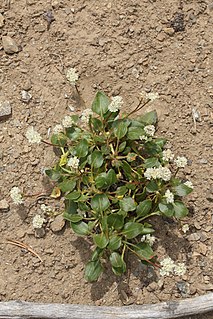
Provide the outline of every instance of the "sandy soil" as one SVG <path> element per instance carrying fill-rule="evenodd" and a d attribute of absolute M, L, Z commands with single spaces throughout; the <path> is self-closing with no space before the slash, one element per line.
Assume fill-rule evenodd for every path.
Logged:
<path fill-rule="evenodd" d="M 212 108 L 213 88 L 212 84 L 213 76 L 212 43 L 213 11 L 208 5 L 210 1 L 192 0 L 184 0 L 181 5 L 178 0 L 143 0 L 90 1 L 82 0 L 47 1 L 31 0 L 2 0 L 0 4 L 0 35 L 13 38 L 18 46 L 17 53 L 7 54 L 0 39 L 0 101 L 9 101 L 12 108 L 12 115 L 0 121 L 0 199 L 5 199 L 10 206 L 9 211 L 0 211 L 0 229 L 1 233 L 0 256 L 0 300 L 26 300 L 30 301 L 79 303 L 101 305 L 111 305 L 155 303 L 166 300 L 184 298 L 205 294 L 213 290 L 213 263 L 212 248 L 213 244 L 212 227 L 213 220 L 212 211 L 213 194 L 212 181 L 212 139 L 213 117 Z M 185 171 L 185 177 L 194 183 L 194 192 L 186 199 L 191 215 L 180 223 L 159 220 L 154 221 L 158 227 L 156 248 L 159 252 L 187 265 L 187 274 L 182 277 L 160 277 L 158 272 L 143 267 L 133 260 L 129 277 L 116 278 L 109 268 L 98 283 L 91 284 L 84 281 L 83 274 L 84 265 L 89 256 L 90 245 L 86 240 L 77 238 L 68 227 L 57 233 L 51 230 L 51 224 L 47 225 L 45 238 L 35 238 L 32 226 L 32 217 L 39 212 L 41 203 L 61 206 L 61 203 L 52 203 L 45 198 L 38 200 L 26 216 L 13 205 L 8 194 L 12 186 L 20 186 L 27 195 L 44 193 L 46 185 L 42 171 L 54 162 L 52 148 L 45 145 L 34 146 L 29 145 L 25 137 L 27 127 L 32 124 L 47 140 L 48 129 L 54 127 L 66 115 L 71 114 L 70 108 L 78 112 L 89 106 L 98 88 L 104 91 L 110 96 L 120 94 L 125 100 L 125 109 L 133 109 L 141 90 L 158 92 L 160 96 L 147 110 L 156 109 L 159 116 L 158 135 L 167 137 L 176 155 L 185 155 L 189 160 L 189 165 Z M 79 87 L 85 106 L 65 78 L 68 67 L 75 67 L 80 74 Z M 32 247 L 43 259 L 43 263 L 24 250 L 6 243 L 7 238 L 23 242 Z M 51 9 L 55 20 L 48 26 L 43 14 Z M 22 101 L 21 90 L 27 90 L 32 96 L 28 104 Z M 190 230 L 185 234 L 181 231 L 181 225 L 189 223 Z M 193 109 L 200 116 L 194 124 L 192 113 Z M 30 197 L 26 200 L 29 204 L 36 200 Z"/>

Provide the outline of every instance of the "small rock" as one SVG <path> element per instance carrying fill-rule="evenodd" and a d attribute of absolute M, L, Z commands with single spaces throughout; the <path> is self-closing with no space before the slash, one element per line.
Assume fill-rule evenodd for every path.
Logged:
<path fill-rule="evenodd" d="M 158 34 L 156 38 L 158 41 L 163 42 L 165 39 L 165 34 L 162 32 Z"/>
<path fill-rule="evenodd" d="M 4 119 L 6 117 L 10 116 L 12 113 L 12 109 L 9 101 L 0 101 L 0 119 Z"/>
<path fill-rule="evenodd" d="M 13 54 L 18 52 L 20 51 L 18 46 L 15 40 L 13 39 L 9 36 L 2 36 L 2 40 L 3 48 L 5 52 L 5 53 L 9 54 Z"/>
<path fill-rule="evenodd" d="M 152 282 L 152 284 L 151 282 L 147 288 L 147 291 L 152 292 L 152 291 L 156 291 L 158 287 L 158 284 L 156 282 Z"/>
<path fill-rule="evenodd" d="M 200 253 L 205 256 L 207 253 L 208 248 L 205 244 L 201 243 L 199 243 L 197 249 L 196 250 Z"/>
<path fill-rule="evenodd" d="M 35 237 L 39 238 L 43 238 L 45 235 L 45 230 L 42 226 L 42 228 L 36 228 L 35 231 Z"/>
<path fill-rule="evenodd" d="M 198 241 L 200 239 L 201 235 L 198 233 L 193 233 L 189 235 L 188 238 L 189 241 Z"/>
<path fill-rule="evenodd" d="M 65 225 L 65 221 L 62 215 L 58 215 L 55 219 L 51 224 L 51 226 L 50 226 L 52 231 L 54 232 L 58 232 L 62 230 Z"/>
<path fill-rule="evenodd" d="M 178 290 L 184 298 L 184 296 L 187 296 L 185 295 L 189 293 L 189 288 L 187 283 L 183 281 L 179 281 L 181 282 L 177 282 L 176 285 Z"/>
<path fill-rule="evenodd" d="M 213 11 L 213 3 L 212 1 L 209 5 L 208 3 L 208 11 L 209 13 Z"/>
<path fill-rule="evenodd" d="M 4 25 L 4 21 L 5 21 L 4 17 L 0 12 L 0 27 L 1 29 Z"/>
<path fill-rule="evenodd" d="M 169 35 L 172 36 L 175 32 L 175 30 L 174 29 L 170 27 L 171 28 L 167 27 L 169 28 L 164 28 L 164 32 Z"/>
<path fill-rule="evenodd" d="M 21 93 L 21 98 L 22 102 L 26 103 L 27 105 L 29 103 L 32 97 L 32 96 L 28 91 L 22 90 Z"/>
<path fill-rule="evenodd" d="M 0 211 L 8 211 L 9 210 L 9 206 L 8 202 L 4 199 L 0 201 Z"/>
<path fill-rule="evenodd" d="M 208 164 L 208 160 L 207 160 L 203 158 L 199 160 L 199 163 L 202 164 Z"/>

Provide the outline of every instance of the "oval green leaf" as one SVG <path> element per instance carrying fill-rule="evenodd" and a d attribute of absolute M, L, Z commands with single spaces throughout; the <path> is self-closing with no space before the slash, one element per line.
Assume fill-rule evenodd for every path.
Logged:
<path fill-rule="evenodd" d="M 91 206 L 94 211 L 98 212 L 102 212 L 106 210 L 110 205 L 110 202 L 106 194 L 98 194 L 94 196 L 91 201 Z"/>
<path fill-rule="evenodd" d="M 100 261 L 98 260 L 94 260 L 96 261 L 92 261 L 88 262 L 85 268 L 85 276 L 84 274 L 85 279 L 89 282 L 93 282 L 97 280 L 103 271 L 103 268 Z"/>

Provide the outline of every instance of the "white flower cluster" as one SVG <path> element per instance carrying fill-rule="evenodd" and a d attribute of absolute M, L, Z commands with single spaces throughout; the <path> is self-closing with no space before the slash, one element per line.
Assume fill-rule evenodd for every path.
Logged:
<path fill-rule="evenodd" d="M 139 138 L 141 139 L 139 140 L 146 141 L 148 140 L 148 137 L 144 135 L 140 136 Z"/>
<path fill-rule="evenodd" d="M 166 167 L 159 166 L 158 168 L 147 168 L 145 172 L 144 171 L 144 175 L 148 180 L 153 179 L 163 179 L 164 181 L 168 181 L 170 180 L 172 175 L 170 169 Z"/>
<path fill-rule="evenodd" d="M 57 125 L 53 128 L 53 134 L 60 134 L 58 133 L 63 132 L 63 128 L 62 125 L 59 124 Z"/>
<path fill-rule="evenodd" d="M 178 168 L 184 168 L 187 164 L 187 158 L 186 157 L 182 157 L 178 156 L 177 159 L 174 160 L 174 161 Z"/>
<path fill-rule="evenodd" d="M 152 103 L 155 99 L 159 98 L 159 94 L 154 92 L 147 93 L 143 91 L 141 93 L 142 98 L 150 100 Z"/>
<path fill-rule="evenodd" d="M 92 110 L 88 108 L 86 109 L 82 112 L 81 119 L 81 120 L 84 124 L 88 124 L 90 117 L 92 114 Z"/>
<path fill-rule="evenodd" d="M 22 204 L 23 202 L 22 194 L 20 189 L 17 187 L 13 187 L 10 191 L 10 195 L 13 201 L 16 205 Z"/>
<path fill-rule="evenodd" d="M 73 85 L 75 85 L 75 84 L 79 77 L 77 72 L 75 68 L 70 68 L 69 70 L 68 68 L 67 74 L 66 76 L 69 82 Z"/>
<path fill-rule="evenodd" d="M 79 165 L 79 160 L 76 156 L 72 156 L 74 157 L 69 158 L 67 164 L 69 166 L 74 169 L 77 169 Z"/>
<path fill-rule="evenodd" d="M 116 112 L 121 109 L 121 107 L 123 104 L 123 100 L 121 96 L 116 96 L 112 97 L 112 100 L 108 107 L 108 110 L 111 112 Z"/>
<path fill-rule="evenodd" d="M 31 144 L 35 143 L 39 144 L 40 143 L 42 139 L 41 136 L 33 127 L 29 127 L 26 132 L 26 137 Z"/>
<path fill-rule="evenodd" d="M 34 216 L 32 223 L 34 229 L 38 229 L 42 228 L 43 224 L 45 221 L 45 219 L 40 215 L 38 214 Z"/>
<path fill-rule="evenodd" d="M 164 197 L 165 197 L 167 204 L 172 203 L 174 203 L 174 195 L 170 190 L 166 190 Z"/>
<path fill-rule="evenodd" d="M 144 132 L 145 130 L 146 135 L 151 136 L 153 137 L 155 132 L 155 126 L 153 125 L 148 125 L 144 127 Z"/>
<path fill-rule="evenodd" d="M 73 126 L 72 125 L 74 124 L 74 122 L 70 116 L 65 116 L 63 120 L 62 119 L 62 124 L 64 128 L 68 128 Z"/>
<path fill-rule="evenodd" d="M 163 156 L 162 158 L 164 161 L 168 161 L 173 160 L 174 156 L 174 155 L 170 149 L 167 149 L 162 152 Z"/>
<path fill-rule="evenodd" d="M 152 235 L 148 234 L 144 235 L 143 235 L 141 239 L 141 242 L 145 242 L 149 244 L 150 246 L 154 246 L 153 245 L 156 239 L 156 237 Z"/>
<path fill-rule="evenodd" d="M 53 209 L 51 209 L 53 208 L 44 204 L 41 205 L 41 210 L 42 210 L 44 214 L 52 212 Z"/>
<path fill-rule="evenodd" d="M 172 274 L 174 274 L 180 276 L 184 275 L 186 272 L 186 267 L 184 263 L 180 263 L 176 264 L 174 262 L 170 257 L 165 257 L 160 263 L 162 267 L 161 267 L 160 271 L 160 275 L 163 276 L 168 276 Z"/>
<path fill-rule="evenodd" d="M 191 181 L 187 181 L 183 184 L 192 189 L 194 188 L 194 187 Z"/>

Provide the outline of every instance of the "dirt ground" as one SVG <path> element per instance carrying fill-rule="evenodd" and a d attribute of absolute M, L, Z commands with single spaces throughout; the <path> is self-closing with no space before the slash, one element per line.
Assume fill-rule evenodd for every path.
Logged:
<path fill-rule="evenodd" d="M 8 54 L 0 39 L 0 102 L 8 101 L 12 108 L 12 115 L 0 121 L 0 199 L 5 199 L 10 206 L 8 212 L 0 211 L 0 301 L 14 300 L 105 305 L 142 304 L 192 297 L 208 293 L 213 290 L 213 214 L 212 162 L 213 104 L 213 63 L 212 48 L 213 6 L 209 5 L 210 1 L 186 0 L 181 3 L 177 0 L 117 0 L 113 1 L 75 0 L 54 0 L 50 1 L 28 0 L 0 0 L 0 34 L 14 39 L 18 48 L 16 53 Z M 32 226 L 32 219 L 35 214 L 40 212 L 40 205 L 44 203 L 58 206 L 62 204 L 51 202 L 45 198 L 39 199 L 26 216 L 12 204 L 9 193 L 12 186 L 20 186 L 27 195 L 45 193 L 44 168 L 50 166 L 54 161 L 52 148 L 45 145 L 29 145 L 25 137 L 27 126 L 33 126 L 48 140 L 48 130 L 60 122 L 64 116 L 78 112 L 90 106 L 95 93 L 99 88 L 110 96 L 121 95 L 125 102 L 125 109 L 133 109 L 142 90 L 158 92 L 161 97 L 144 110 L 156 109 L 159 116 L 158 135 L 167 137 L 176 155 L 186 156 L 189 160 L 189 165 L 184 172 L 184 177 L 191 180 L 194 186 L 194 192 L 186 199 L 191 214 L 181 223 L 156 219 L 155 223 L 158 229 L 155 235 L 158 239 L 155 248 L 164 256 L 169 256 L 176 261 L 186 263 L 187 273 L 182 277 L 160 277 L 158 271 L 143 267 L 133 259 L 130 274 L 117 279 L 109 268 L 97 283 L 86 283 L 83 277 L 84 264 L 88 259 L 91 246 L 85 239 L 77 238 L 71 231 L 68 226 L 59 232 L 52 232 L 50 222 L 47 226 L 45 237 L 36 239 Z M 66 70 L 71 67 L 75 67 L 80 75 L 79 88 L 85 104 L 84 106 L 66 79 Z M 7 238 L 23 242 L 32 247 L 44 261 L 42 262 L 27 251 L 7 243 Z M 49 25 L 43 16 L 51 9 L 55 20 Z M 21 96 L 22 89 L 29 92 L 32 97 L 28 103 L 24 102 Z M 181 230 L 181 225 L 189 223 L 189 230 L 185 235 Z M 28 197 L 26 202 L 30 205 L 36 198 Z M 196 121 L 193 120 L 193 114 L 198 115 Z"/>

